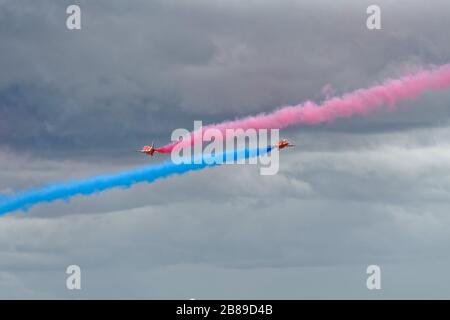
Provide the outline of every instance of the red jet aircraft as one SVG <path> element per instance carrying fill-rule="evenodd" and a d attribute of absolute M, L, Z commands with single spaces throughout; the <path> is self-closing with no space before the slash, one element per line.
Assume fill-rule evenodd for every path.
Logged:
<path fill-rule="evenodd" d="M 295 146 L 288 141 L 289 140 L 284 139 L 282 140 L 280 140 L 277 144 L 276 143 L 274 147 L 279 149 L 280 150 L 287 147 L 293 147 Z"/>
<path fill-rule="evenodd" d="M 153 156 L 155 152 L 159 152 L 158 151 L 154 146 L 154 144 L 153 142 L 151 146 L 144 146 L 141 150 L 137 150 L 137 152 L 145 153 L 146 154 L 150 156 Z"/>

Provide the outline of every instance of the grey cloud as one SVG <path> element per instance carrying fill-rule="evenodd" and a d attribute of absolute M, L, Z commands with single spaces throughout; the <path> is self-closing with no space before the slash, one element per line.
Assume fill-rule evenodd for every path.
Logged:
<path fill-rule="evenodd" d="M 258 166 L 226 166 L 98 194 L 36 206 L 26 212 L 16 212 L 0 219 L 0 297 L 5 298 L 267 298 L 387 298 L 448 297 L 449 186 L 449 92 L 439 92 L 402 103 L 396 112 L 342 120 L 314 127 L 295 127 L 280 133 L 298 146 L 281 154 L 280 172 L 274 176 L 259 176 Z M 322 88 L 327 85 L 339 94 L 403 74 L 411 66 L 447 63 L 450 51 L 447 37 L 449 7 L 447 1 L 381 1 L 383 30 L 372 33 L 364 28 L 368 1 L 270 1 L 264 2 L 212 1 L 135 1 L 130 2 L 114 1 L 81 1 L 84 28 L 78 33 L 65 30 L 65 1 L 0 1 L 0 177 L 0 194 L 147 165 L 167 158 L 148 159 L 134 154 L 135 148 L 154 139 L 157 144 L 165 143 L 174 127 L 191 128 L 194 118 L 209 123 L 269 110 L 281 105 L 323 100 Z M 365 266 L 375 263 L 383 266 L 383 291 L 376 294 L 365 289 Z M 65 290 L 65 268 L 72 263 L 82 266 L 84 286 L 80 294 Z"/>

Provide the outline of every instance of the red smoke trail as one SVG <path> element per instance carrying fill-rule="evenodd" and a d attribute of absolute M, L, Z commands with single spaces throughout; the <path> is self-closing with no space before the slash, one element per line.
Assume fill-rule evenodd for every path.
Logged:
<path fill-rule="evenodd" d="M 393 110 L 397 102 L 406 99 L 412 99 L 425 92 L 445 89 L 450 87 L 450 63 L 430 70 L 425 70 L 397 79 L 390 79 L 379 85 L 366 89 L 360 89 L 342 96 L 329 99 L 318 105 L 313 102 L 309 101 L 299 105 L 283 107 L 269 114 L 263 113 L 255 116 L 251 116 L 240 119 L 207 126 L 202 129 L 215 128 L 225 133 L 225 129 L 279 129 L 293 125 L 302 124 L 312 125 L 332 121 L 340 117 L 349 117 L 355 115 L 366 115 L 387 106 L 389 110 Z M 194 135 L 200 136 L 201 132 L 197 131 L 192 133 L 181 141 L 177 141 L 157 149 L 157 152 L 170 153 L 176 145 L 182 143 L 188 145 L 192 144 Z"/>

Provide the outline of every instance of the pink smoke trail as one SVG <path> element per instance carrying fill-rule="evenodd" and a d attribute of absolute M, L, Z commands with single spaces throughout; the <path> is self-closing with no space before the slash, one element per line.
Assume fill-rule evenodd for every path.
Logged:
<path fill-rule="evenodd" d="M 210 128 L 218 129 L 225 134 L 225 129 L 280 129 L 293 125 L 304 124 L 313 125 L 332 121 L 338 118 L 344 118 L 356 115 L 366 115 L 380 110 L 386 105 L 388 110 L 394 110 L 397 103 L 402 100 L 415 98 L 424 92 L 442 90 L 450 87 L 450 63 L 430 70 L 423 70 L 413 74 L 396 79 L 389 79 L 382 84 L 365 89 L 360 89 L 342 96 L 329 99 L 318 105 L 310 101 L 297 105 L 283 107 L 269 114 L 264 113 L 239 119 L 206 126 L 203 130 Z M 181 143 L 189 145 L 193 143 L 195 135 L 200 136 L 201 132 L 197 131 L 180 141 L 173 142 L 156 150 L 160 153 L 170 153 L 175 146 Z"/>

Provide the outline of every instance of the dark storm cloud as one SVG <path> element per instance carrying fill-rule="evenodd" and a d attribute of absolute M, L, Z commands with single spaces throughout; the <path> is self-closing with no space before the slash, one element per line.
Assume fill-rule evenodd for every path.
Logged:
<path fill-rule="evenodd" d="M 431 8 L 423 2 L 400 1 L 393 4 L 382 2 L 383 31 L 371 32 L 365 28 L 365 2 L 311 2 L 293 1 L 252 3 L 248 2 L 201 1 L 190 3 L 171 1 L 135 1 L 131 4 L 114 1 L 80 1 L 82 12 L 82 31 L 68 31 L 65 27 L 65 7 L 70 2 L 38 1 L 15 2 L 6 0 L 0 5 L 1 23 L 0 128 L 2 145 L 22 152 L 30 150 L 46 157 L 57 152 L 74 156 L 81 148 L 91 154 L 94 147 L 119 157 L 124 147 L 139 145 L 154 138 L 158 143 L 166 143 L 173 128 L 184 127 L 191 128 L 193 119 L 200 119 L 208 123 L 269 110 L 284 104 L 295 104 L 308 99 L 321 101 L 321 88 L 329 83 L 337 94 L 372 84 L 385 78 L 399 75 L 408 66 L 446 63 L 450 54 L 450 48 L 444 31 L 449 23 L 446 15 L 448 3 L 436 0 Z M 417 111 L 405 120 L 403 126 L 433 125 L 446 119 L 448 103 L 437 112 Z M 390 119 L 375 117 L 358 126 L 358 122 L 338 122 L 335 128 L 362 131 L 366 125 L 374 130 L 384 130 Z"/>

